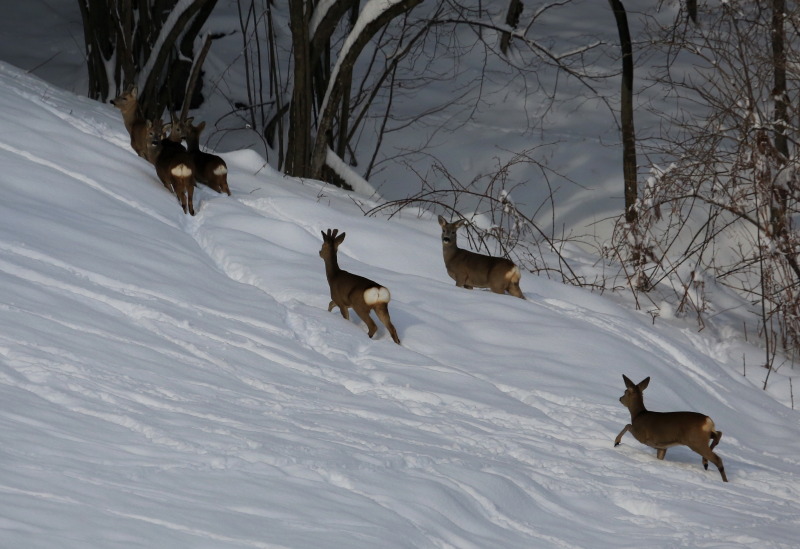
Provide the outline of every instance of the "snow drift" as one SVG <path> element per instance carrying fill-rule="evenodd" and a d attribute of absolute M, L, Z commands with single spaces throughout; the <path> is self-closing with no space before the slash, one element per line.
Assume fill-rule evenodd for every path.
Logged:
<path fill-rule="evenodd" d="M 436 220 L 426 212 L 387 219 L 362 217 L 358 202 L 337 189 L 281 177 L 250 151 L 226 153 L 232 198 L 200 187 L 195 195 L 197 217 L 185 216 L 147 163 L 132 152 L 118 113 L 112 108 L 55 89 L 8 66 L 0 64 L 0 189 L 0 546 L 12 548 L 319 548 L 744 547 L 795 547 L 800 529 L 800 449 L 798 415 L 743 378 L 728 343 L 627 311 L 606 298 L 524 274 L 521 284 L 527 300 L 456 288 L 444 270 Z M 663 462 L 628 435 L 617 449 L 612 440 L 629 418 L 620 402 L 623 372 L 636 381 L 652 376 L 645 402 L 651 410 L 696 410 L 710 415 L 725 434 L 719 447 L 730 481 L 726 485 L 687 448 L 672 448 Z M 348 238 L 338 253 L 341 267 L 385 283 L 392 293 L 392 317 L 404 345 L 396 346 L 382 327 L 371 341 L 362 323 L 327 311 L 328 289 L 319 252 L 321 229 L 347 230 Z"/>

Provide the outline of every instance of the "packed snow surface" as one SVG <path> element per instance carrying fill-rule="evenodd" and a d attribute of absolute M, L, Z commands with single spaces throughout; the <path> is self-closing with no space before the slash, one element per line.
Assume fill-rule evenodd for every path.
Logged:
<path fill-rule="evenodd" d="M 372 204 L 321 184 L 280 176 L 249 150 L 226 153 L 232 198 L 201 187 L 195 194 L 196 217 L 186 216 L 147 163 L 133 153 L 117 110 L 50 86 L 7 65 L 0 65 L 0 189 L 0 546 L 4 548 L 219 548 L 312 549 L 443 548 L 796 547 L 800 538 L 800 415 L 744 378 L 726 342 L 626 309 L 605 297 L 524 273 L 521 285 L 528 300 L 456 288 L 443 267 L 438 223 L 430 212 L 411 212 L 388 219 L 361 215 Z M 652 410 L 696 410 L 710 415 L 724 434 L 717 451 L 724 461 L 729 484 L 684 446 L 670 449 L 664 462 L 628 434 L 616 449 L 612 440 L 631 418 L 618 399 L 624 388 L 621 376 L 653 378 L 644 400 Z M 320 256 L 321 230 L 347 231 L 338 255 L 341 266 L 391 288 L 390 312 L 403 344 L 394 345 L 383 326 L 371 341 L 362 322 L 327 311 L 328 289 Z"/>

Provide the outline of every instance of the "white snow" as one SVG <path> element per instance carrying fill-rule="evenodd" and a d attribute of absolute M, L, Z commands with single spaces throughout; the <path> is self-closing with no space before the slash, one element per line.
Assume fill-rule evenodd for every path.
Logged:
<path fill-rule="evenodd" d="M 359 191 L 353 195 L 325 185 L 281 176 L 258 153 L 261 139 L 247 149 L 234 131 L 215 138 L 229 167 L 230 198 L 200 186 L 195 193 L 196 217 L 185 216 L 147 163 L 134 154 L 117 110 L 79 96 L 86 88 L 80 16 L 74 1 L 7 5 L 0 23 L 0 350 L 0 549 L 244 548 L 295 549 L 454 549 L 699 547 L 796 548 L 800 537 L 800 414 L 792 408 L 794 365 L 780 365 L 764 392 L 763 351 L 742 339 L 741 302 L 700 272 L 711 311 L 702 330 L 662 296 L 638 313 L 613 294 L 591 293 L 524 272 L 521 284 L 527 300 L 456 288 L 444 269 L 435 214 L 410 208 L 392 217 L 363 217 L 381 195 L 391 200 L 417 191 L 419 165 L 383 165 L 368 182 L 331 152 L 327 161 Z M 417 136 L 461 183 L 496 169 L 504 157 L 525 149 L 578 184 L 554 186 L 553 224 L 605 241 L 596 221 L 618 215 L 621 193 L 617 128 L 610 116 L 567 82 L 552 109 L 518 83 L 508 89 L 502 68 L 488 66 L 486 108 L 452 134 Z M 644 401 L 652 410 L 696 410 L 710 415 L 724 434 L 718 448 L 730 483 L 687 448 L 671 448 L 663 462 L 628 433 L 616 449 L 612 441 L 631 417 L 618 400 L 623 391 L 622 373 L 637 381 L 652 376 Z M 362 322 L 329 311 L 320 232 L 330 227 L 348 232 L 338 256 L 342 267 L 375 280 L 391 289 L 390 313 L 404 345 L 395 346 L 382 324 L 371 341 Z M 614 44 L 617 36 L 608 4 L 583 1 L 577 7 L 551 11 L 542 25 L 566 52 L 601 34 Z M 241 50 L 241 35 L 216 41 L 207 61 L 206 104 L 193 116 L 213 122 L 231 109 L 214 86 L 236 91 L 244 76 L 232 63 Z M 517 175 L 513 202 L 535 209 L 553 192 L 534 169 Z M 234 5 L 220 3 L 210 28 L 239 29 Z M 430 85 L 400 112 L 406 116 L 448 93 Z M 588 280 L 603 267 L 567 245 L 565 250 Z M 404 133 L 388 133 L 385 154 L 415 148 Z M 363 3 L 359 25 L 378 15 L 387 0 Z M 493 225 L 490 216 L 463 206 L 460 212 L 485 229 Z M 525 115 L 548 118 L 547 132 L 531 131 Z M 647 114 L 638 109 L 637 130 L 647 133 Z M 330 2 L 318 2 L 316 21 Z"/>
<path fill-rule="evenodd" d="M 367 218 L 347 193 L 312 182 L 300 182 L 274 173 L 252 150 L 226 153 L 232 198 L 200 187 L 195 195 L 196 217 L 185 216 L 146 162 L 132 153 L 118 111 L 58 89 L 5 64 L 0 64 L 0 189 L 0 546 L 11 548 L 308 548 L 795 547 L 800 531 L 800 442 L 797 413 L 752 384 L 724 342 L 632 312 L 602 296 L 525 274 L 521 283 L 528 300 L 456 288 L 443 269 L 437 223 L 432 215 Z M 685 447 L 670 449 L 664 462 L 627 434 L 617 449 L 612 440 L 630 418 L 619 402 L 623 372 L 636 381 L 652 376 L 645 402 L 654 410 L 692 409 L 709 414 L 724 433 L 717 450 L 725 462 L 729 484 Z M 340 254 L 341 267 L 377 280 L 392 290 L 390 312 L 404 345 L 395 346 L 382 326 L 371 341 L 362 323 L 326 311 L 329 295 L 319 250 L 321 229 L 347 230 Z"/>

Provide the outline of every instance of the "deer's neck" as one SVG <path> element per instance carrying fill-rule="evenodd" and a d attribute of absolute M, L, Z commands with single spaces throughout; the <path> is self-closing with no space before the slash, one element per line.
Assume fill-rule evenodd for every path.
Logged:
<path fill-rule="evenodd" d="M 126 127 L 130 131 L 132 125 L 143 118 L 139 115 L 137 104 L 132 106 L 122 110 L 123 121 Z"/>
<path fill-rule="evenodd" d="M 643 403 L 643 400 L 639 400 L 638 402 L 634 402 L 629 406 L 629 410 L 631 415 L 631 419 L 632 421 L 642 414 L 647 412 L 647 410 Z"/>
<path fill-rule="evenodd" d="M 338 264 L 338 260 L 335 254 L 331 257 L 326 257 L 325 259 L 326 275 L 328 280 L 333 278 L 341 271 Z"/>
<path fill-rule="evenodd" d="M 155 165 L 161 153 L 163 148 L 162 144 L 159 141 L 155 143 L 149 142 L 145 150 L 146 157 L 149 162 Z"/>
<path fill-rule="evenodd" d="M 457 246 L 455 241 L 452 241 L 448 243 L 443 243 L 443 252 L 444 260 L 447 261 L 453 257 L 457 253 L 459 249 Z"/>

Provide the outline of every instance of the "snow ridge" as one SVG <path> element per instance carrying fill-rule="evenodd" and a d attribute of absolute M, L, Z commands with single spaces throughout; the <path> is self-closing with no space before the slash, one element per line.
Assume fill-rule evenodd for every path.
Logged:
<path fill-rule="evenodd" d="M 146 547 L 238 548 L 477 548 L 692 546 L 793 548 L 800 525 L 800 443 L 797 414 L 741 378 L 717 342 L 625 310 L 604 298 L 523 273 L 522 285 L 528 301 L 455 287 L 443 269 L 437 222 L 431 217 L 366 218 L 346 193 L 312 182 L 300 182 L 262 169 L 264 163 L 246 150 L 226 154 L 233 197 L 198 187 L 196 217 L 185 216 L 146 163 L 130 150 L 114 109 L 56 91 L 8 66 L 0 65 L 0 123 L 15 140 L 1 139 L 0 274 L 0 546 L 29 548 Z M 731 482 L 724 484 L 688 449 L 672 448 L 663 462 L 629 437 L 616 449 L 612 439 L 629 418 L 617 399 L 623 391 L 622 372 L 634 378 L 652 375 L 648 406 L 654 410 L 693 409 L 710 415 L 726 435 L 718 447 Z M 340 252 L 342 262 L 392 291 L 392 316 L 404 345 L 396 346 L 382 326 L 371 341 L 361 323 L 327 311 L 328 296 L 318 234 L 329 227 L 349 232 Z"/>

